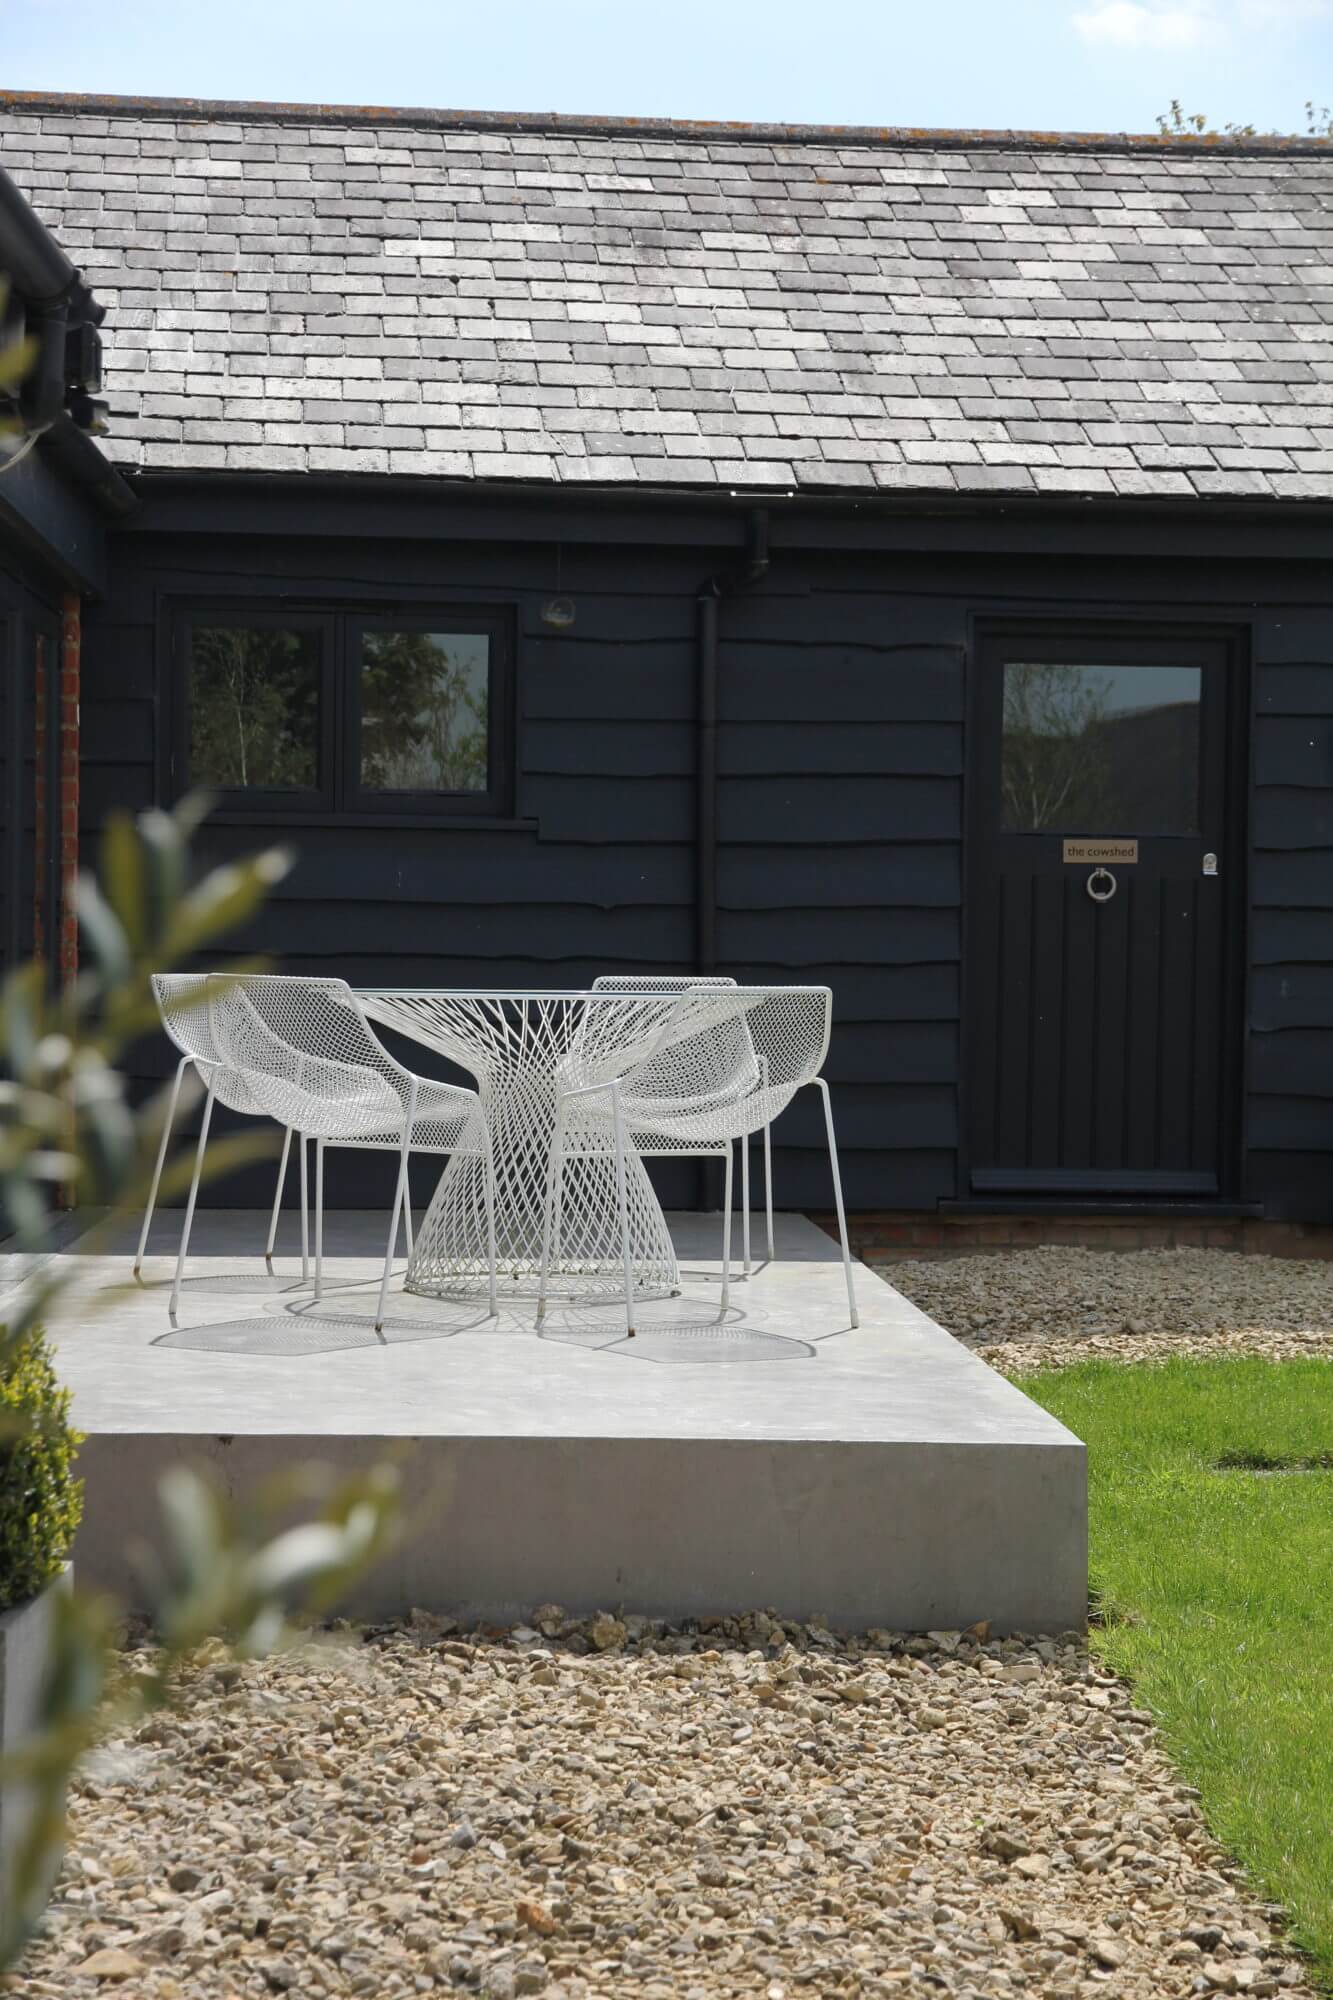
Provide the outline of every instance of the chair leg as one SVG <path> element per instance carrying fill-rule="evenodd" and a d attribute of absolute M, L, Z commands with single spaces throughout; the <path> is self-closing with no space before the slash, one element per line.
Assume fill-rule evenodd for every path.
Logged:
<path fill-rule="evenodd" d="M 741 1155 L 743 1267 L 745 1278 L 749 1277 L 751 1269 L 750 1176 L 750 1155 L 749 1134 L 744 1134 L 740 1140 Z"/>
<path fill-rule="evenodd" d="M 724 1315 L 729 1303 L 732 1224 L 733 1172 L 732 1147 L 727 1145 L 724 1179 L 722 1274 L 720 1312 Z"/>
<path fill-rule="evenodd" d="M 629 1228 L 625 1161 L 626 1137 L 619 1088 L 612 1086 L 612 1103 L 615 1150 L 615 1172 L 618 1212 L 620 1225 L 625 1293 L 627 1338 L 635 1338 L 633 1277 Z"/>
<path fill-rule="evenodd" d="M 169 1309 L 171 1324 L 176 1324 L 179 1298 L 205 1153 L 214 1100 L 214 1085 L 210 1082 L 204 1104 L 193 1175 L 189 1191 Z"/>
<path fill-rule="evenodd" d="M 406 1252 L 409 1262 L 414 1252 L 414 1234 L 412 1204 L 409 1174 L 409 1184 L 404 1205 L 404 1230 L 406 1242 Z"/>
<path fill-rule="evenodd" d="M 551 1254 L 554 1261 L 560 1263 L 562 1256 L 563 1201 L 564 1168 L 563 1142 L 562 1136 L 560 1154 L 555 1179 L 552 1212 Z"/>
<path fill-rule="evenodd" d="M 292 1134 L 292 1129 L 288 1126 L 285 1130 L 281 1157 L 271 1214 L 270 1225 L 265 1253 L 265 1262 L 271 1274 L 278 1222 L 287 1175 Z"/>
<path fill-rule="evenodd" d="M 301 1249 L 301 1281 L 303 1288 L 309 1281 L 309 1238 L 307 1141 L 305 1133 L 297 1133 L 300 1162 Z"/>
<path fill-rule="evenodd" d="M 375 1331 L 381 1333 L 385 1311 L 401 1209 L 407 1198 L 408 1166 L 416 1113 L 417 1087 L 414 1081 L 410 1088 L 400 1155 L 400 1164 L 388 1235 L 385 1264 L 382 1276 L 376 1312 Z"/>
<path fill-rule="evenodd" d="M 405 1197 L 410 1131 L 405 1135 L 401 1156 L 385 1259 L 377 1305 L 375 1327 L 377 1333 L 381 1332 L 386 1306 L 401 1209 Z"/>
<path fill-rule="evenodd" d="M 487 1235 L 488 1279 L 488 1299 L 490 1316 L 494 1317 L 498 1315 L 497 1287 L 497 1264 L 495 1222 L 495 1180 L 493 1151 L 488 1134 L 485 1141 L 484 1168 Z"/>
<path fill-rule="evenodd" d="M 139 1277 L 159 1188 L 172 1127 L 176 1112 L 183 1075 L 189 1058 L 182 1056 L 176 1068 L 143 1221 L 133 1268 L 133 1277 Z"/>
<path fill-rule="evenodd" d="M 847 1292 L 851 1327 L 859 1327 L 859 1318 L 856 1305 L 846 1220 L 829 1091 L 825 1078 L 817 1077 L 812 1080 L 821 1093 L 823 1100 L 829 1155 Z"/>
<path fill-rule="evenodd" d="M 558 1109 L 548 1155 L 538 1296 L 536 1318 L 538 1325 L 543 1321 L 546 1309 L 546 1298 L 554 1236 L 558 1224 L 556 1219 L 563 1165 L 563 1135 L 561 1114 Z"/>
<path fill-rule="evenodd" d="M 766 1204 L 767 1236 L 767 1256 L 770 1263 L 775 1260 L 772 1166 L 771 1125 L 765 1123 L 763 1138 Z"/>
<path fill-rule="evenodd" d="M 324 1161 L 325 1139 L 321 1136 L 315 1141 L 315 1224 L 314 1228 L 315 1248 L 314 1300 L 317 1304 L 322 1298 L 322 1272 L 324 1185 Z"/>

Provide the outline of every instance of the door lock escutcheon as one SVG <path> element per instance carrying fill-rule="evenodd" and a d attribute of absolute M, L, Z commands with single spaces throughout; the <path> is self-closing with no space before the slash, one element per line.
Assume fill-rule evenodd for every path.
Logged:
<path fill-rule="evenodd" d="M 1206 852 L 1202 858 L 1202 872 L 1205 877 L 1216 877 L 1218 873 L 1218 855 L 1213 852 Z"/>

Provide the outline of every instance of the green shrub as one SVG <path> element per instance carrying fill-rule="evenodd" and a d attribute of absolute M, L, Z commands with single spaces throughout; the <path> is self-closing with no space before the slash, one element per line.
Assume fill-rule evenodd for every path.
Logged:
<path fill-rule="evenodd" d="M 83 1482 L 73 1477 L 72 1468 L 80 1436 L 69 1426 L 70 1391 L 59 1387 L 43 1332 L 38 1328 L 23 1339 L 0 1370 L 0 1612 L 30 1601 L 57 1573 L 67 1557 L 82 1513 Z"/>

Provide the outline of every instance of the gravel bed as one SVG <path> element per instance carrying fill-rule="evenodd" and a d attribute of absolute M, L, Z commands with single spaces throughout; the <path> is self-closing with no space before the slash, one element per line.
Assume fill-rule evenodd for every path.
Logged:
<path fill-rule="evenodd" d="M 363 1635 L 345 1629 L 277 1661 L 238 1668 L 215 1656 L 190 1669 L 178 1708 L 100 1752 L 77 1793 L 69 1855 L 48 1924 L 13 1989 L 35 2000 L 117 1990 L 147 2000 L 460 1992 L 705 2000 L 727 1995 L 1045 1996 L 1310 1995 L 1304 1972 L 1204 1831 L 1192 1794 L 1159 1753 L 1150 1719 L 1077 1639 L 984 1643 L 986 1630 L 906 1641 L 884 1633 L 844 1641 L 817 1625 L 783 1630 L 770 1614 L 668 1630 L 605 1614 L 578 1624 L 548 1607 L 511 1633 L 460 1634 L 437 1618 Z"/>
<path fill-rule="evenodd" d="M 1008 1374 L 1102 1357 L 1126 1361 L 1161 1360 L 1173 1355 L 1261 1354 L 1275 1359 L 1316 1356 L 1333 1358 L 1333 1264 L 1202 1249 L 1103 1251 L 1079 1247 L 1043 1247 L 941 1259 L 899 1261 L 884 1270 L 887 1280 L 953 1334 Z"/>

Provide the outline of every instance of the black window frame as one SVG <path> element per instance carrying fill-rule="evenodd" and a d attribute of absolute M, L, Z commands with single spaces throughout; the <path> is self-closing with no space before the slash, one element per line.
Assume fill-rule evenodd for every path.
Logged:
<path fill-rule="evenodd" d="M 383 820 L 442 823 L 511 820 L 514 811 L 515 717 L 514 614 L 505 605 L 452 602 L 314 601 L 309 599 L 203 595 L 173 599 L 167 607 L 172 665 L 173 717 L 170 738 L 171 790 L 176 796 L 197 786 L 214 793 L 218 819 L 371 822 Z M 369 629 L 485 633 L 489 642 L 487 790 L 476 792 L 375 790 L 362 784 L 360 728 L 361 634 Z M 318 784 L 313 788 L 218 787 L 191 771 L 192 632 L 199 626 L 315 631 L 320 637 Z"/>
<path fill-rule="evenodd" d="M 390 813 L 413 817 L 447 810 L 472 815 L 494 816 L 510 808 L 508 779 L 512 760 L 511 676 L 502 628 L 508 622 L 498 614 L 480 608 L 461 610 L 455 606 L 445 616 L 435 609 L 384 611 L 360 609 L 345 615 L 343 624 L 344 680 L 342 692 L 342 781 L 346 811 Z M 368 631 L 456 632 L 469 635 L 483 631 L 489 641 L 487 716 L 487 786 L 482 792 L 448 792 L 440 790 L 378 790 L 364 784 L 361 777 L 362 665 L 361 638 Z"/>

